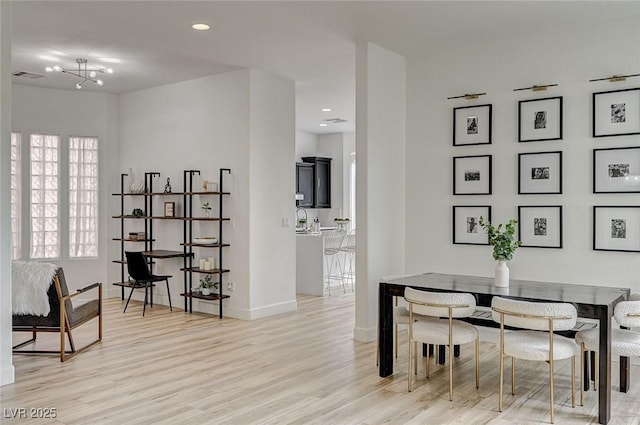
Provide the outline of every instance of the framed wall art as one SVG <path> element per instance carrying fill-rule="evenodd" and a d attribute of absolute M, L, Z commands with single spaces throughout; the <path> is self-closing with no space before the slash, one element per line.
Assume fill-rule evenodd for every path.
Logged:
<path fill-rule="evenodd" d="M 518 238 L 522 243 L 521 247 L 556 248 L 562 248 L 563 239 L 562 226 L 562 206 L 518 206 Z"/>
<path fill-rule="evenodd" d="M 462 156 L 453 158 L 453 195 L 484 195 L 491 194 L 492 190 L 492 155 L 481 155 L 479 156 Z"/>
<path fill-rule="evenodd" d="M 609 251 L 640 252 L 640 206 L 593 206 L 593 249 L 598 250 Z"/>
<path fill-rule="evenodd" d="M 471 145 L 491 144 L 492 134 L 492 104 L 472 106 L 453 108 L 453 146 Z"/>
<path fill-rule="evenodd" d="M 481 216 L 490 223 L 491 219 L 491 206 L 453 206 L 453 244 L 489 245 L 488 234 L 480 227 L 479 222 Z"/>
<path fill-rule="evenodd" d="M 633 88 L 631 89 L 593 93 L 593 137 L 619 136 L 626 135 L 640 134 L 640 88 Z"/>
<path fill-rule="evenodd" d="M 551 152 L 520 153 L 518 165 L 518 194 L 562 194 L 562 151 L 554 151 Z"/>
<path fill-rule="evenodd" d="M 593 149 L 593 193 L 640 193 L 640 147 L 625 147 L 621 148 Z"/>
<path fill-rule="evenodd" d="M 524 142 L 556 140 L 561 140 L 563 136 L 563 97 L 550 97 L 552 98 L 535 99 L 520 101 L 518 103 L 518 142 Z"/>

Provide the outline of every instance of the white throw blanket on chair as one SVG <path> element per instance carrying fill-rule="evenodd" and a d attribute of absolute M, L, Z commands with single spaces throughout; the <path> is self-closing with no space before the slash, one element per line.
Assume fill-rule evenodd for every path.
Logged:
<path fill-rule="evenodd" d="M 27 314 L 45 316 L 49 315 L 50 309 L 47 292 L 58 266 L 49 263 L 18 261 L 12 261 L 12 298 L 13 314 Z"/>

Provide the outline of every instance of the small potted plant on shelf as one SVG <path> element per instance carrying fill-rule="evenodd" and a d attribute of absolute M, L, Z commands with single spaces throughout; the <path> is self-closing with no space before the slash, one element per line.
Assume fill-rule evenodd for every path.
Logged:
<path fill-rule="evenodd" d="M 480 217 L 479 223 L 482 228 L 487 232 L 488 236 L 489 244 L 493 246 L 493 257 L 497 262 L 495 270 L 495 286 L 500 287 L 509 287 L 509 269 L 506 262 L 512 260 L 515 250 L 523 243 L 514 237 L 517 220 L 513 219 L 509 220 L 506 224 L 500 224 L 496 227 L 485 221 L 483 217 Z"/>
<path fill-rule="evenodd" d="M 204 213 L 204 215 L 207 219 L 208 218 L 210 217 L 211 207 L 209 202 L 204 202 L 201 207 Z"/>
<path fill-rule="evenodd" d="M 212 290 L 217 288 L 218 284 L 217 282 L 214 282 L 213 277 L 210 275 L 206 275 L 200 279 L 200 287 L 202 295 L 211 295 Z"/>

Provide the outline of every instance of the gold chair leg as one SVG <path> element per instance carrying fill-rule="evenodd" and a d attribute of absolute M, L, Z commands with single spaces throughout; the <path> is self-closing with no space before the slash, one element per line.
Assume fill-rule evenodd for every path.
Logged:
<path fill-rule="evenodd" d="M 479 386 L 479 339 L 476 339 L 476 387 L 478 390 Z"/>
<path fill-rule="evenodd" d="M 553 366 L 553 352 L 549 352 L 549 362 L 550 384 L 550 404 L 551 422 L 553 425 L 555 419 L 554 414 L 554 389 Z"/>
<path fill-rule="evenodd" d="M 450 401 L 454 400 L 453 399 L 453 354 L 454 348 L 453 350 L 453 345 L 449 345 L 449 391 Z"/>
<path fill-rule="evenodd" d="M 571 379 L 572 399 L 572 407 L 575 408 L 575 356 L 571 356 Z"/>
<path fill-rule="evenodd" d="M 499 386 L 499 412 L 502 412 L 503 408 L 503 386 L 504 364 L 504 356 L 502 350 L 501 351 L 499 355 L 500 359 L 500 369 L 499 373 L 500 377 Z"/>
<path fill-rule="evenodd" d="M 410 338 L 409 337 L 408 358 L 408 392 L 411 392 L 412 388 L 412 369 L 411 371 L 412 365 L 412 342 Z"/>
<path fill-rule="evenodd" d="M 512 391 L 512 395 L 515 395 L 515 365 L 516 359 L 515 357 L 511 357 L 511 373 Z"/>
<path fill-rule="evenodd" d="M 394 339 L 395 343 L 394 347 L 395 353 L 395 357 L 397 360 L 398 356 L 398 330 L 399 328 L 397 323 L 395 324 L 394 325 Z"/>

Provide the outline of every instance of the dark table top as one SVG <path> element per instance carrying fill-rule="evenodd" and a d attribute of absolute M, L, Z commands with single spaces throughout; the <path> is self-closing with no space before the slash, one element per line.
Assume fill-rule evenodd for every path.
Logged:
<path fill-rule="evenodd" d="M 620 297 L 627 299 L 630 293 L 630 288 L 544 282 L 510 279 L 508 288 L 495 287 L 493 278 L 460 275 L 433 273 L 424 274 L 385 278 L 381 279 L 382 283 L 428 289 L 438 291 L 466 292 L 485 295 L 511 297 L 534 301 L 550 301 L 567 302 L 590 305 L 609 305 Z"/>

